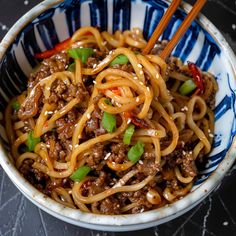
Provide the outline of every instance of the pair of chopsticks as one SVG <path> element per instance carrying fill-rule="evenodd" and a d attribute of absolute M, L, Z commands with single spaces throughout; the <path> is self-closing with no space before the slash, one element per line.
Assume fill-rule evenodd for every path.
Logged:
<path fill-rule="evenodd" d="M 173 49 L 187 30 L 202 8 L 206 2 L 208 0 L 197 0 L 196 2 L 178 29 L 171 40 L 168 43 L 164 49 L 159 56 L 163 59 L 165 60 L 169 56 Z M 168 24 L 174 13 L 179 5 L 181 1 L 182 0 L 173 0 L 171 4 L 164 15 L 153 33 L 146 46 L 143 50 L 142 53 L 144 55 L 148 54 L 152 49 L 160 36 Z"/>

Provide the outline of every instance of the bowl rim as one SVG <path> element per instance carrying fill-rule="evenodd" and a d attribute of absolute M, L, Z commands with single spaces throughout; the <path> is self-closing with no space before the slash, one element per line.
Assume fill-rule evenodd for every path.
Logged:
<path fill-rule="evenodd" d="M 6 152 L 0 143 L 0 164 L 9 177 L 19 190 L 33 203 L 48 213 L 62 220 L 75 225 L 91 229 L 117 231 L 126 231 L 142 229 L 161 224 L 183 214 L 195 206 L 210 194 L 223 178 L 224 176 L 233 164 L 236 158 L 236 137 L 234 137 L 231 145 L 224 158 L 218 166 L 205 182 L 182 199 L 165 207 L 141 213 L 135 215 L 100 215 L 82 212 L 76 208 L 76 210 L 63 206 L 42 193 L 40 192 L 27 181 L 22 176 L 10 161 Z M 20 18 L 10 29 L 0 44 L 0 61 L 1 61 L 8 48 L 12 45 L 16 37 L 25 26 L 42 13 L 52 7 L 63 2 L 63 0 L 45 0 L 37 5 Z M 235 81 L 236 79 L 236 58 L 233 51 L 223 36 L 215 26 L 204 15 L 200 13 L 197 19 L 202 28 L 208 32 L 226 53 L 225 54 L 234 73 Z M 191 7 L 188 3 L 182 2 L 180 6 L 185 12 L 189 12 Z"/>

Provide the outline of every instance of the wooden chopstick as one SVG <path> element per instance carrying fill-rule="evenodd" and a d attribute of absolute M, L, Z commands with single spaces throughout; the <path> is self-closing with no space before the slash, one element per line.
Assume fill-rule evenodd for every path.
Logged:
<path fill-rule="evenodd" d="M 181 1 L 182 0 L 173 0 L 171 4 L 164 15 L 159 23 L 155 29 L 155 30 L 152 35 L 144 49 L 142 50 L 142 54 L 145 55 L 149 53 L 152 49 L 160 36 L 168 24 L 174 13 L 179 5 Z"/>
<path fill-rule="evenodd" d="M 206 2 L 208 0 L 197 0 L 197 1 L 194 5 L 191 10 L 186 17 L 176 32 L 173 37 L 168 43 L 162 52 L 160 53 L 160 57 L 165 60 L 169 56 L 173 49 L 187 30 L 191 24 L 192 22 L 196 17 L 199 12 L 202 8 Z"/>

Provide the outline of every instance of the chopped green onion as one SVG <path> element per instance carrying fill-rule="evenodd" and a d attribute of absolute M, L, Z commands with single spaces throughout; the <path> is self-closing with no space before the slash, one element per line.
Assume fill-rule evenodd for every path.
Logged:
<path fill-rule="evenodd" d="M 72 63 L 68 66 L 67 71 L 74 72 L 75 70 L 75 63 Z"/>
<path fill-rule="evenodd" d="M 127 57 L 128 56 L 126 56 L 122 54 L 123 55 L 118 55 L 110 64 L 110 66 L 112 66 L 116 64 L 123 64 L 121 65 L 126 64 L 130 61 L 129 60 Z"/>
<path fill-rule="evenodd" d="M 129 126 L 126 130 L 123 138 L 123 143 L 127 145 L 129 145 L 131 141 L 131 139 L 134 133 L 135 127 L 136 126 L 132 124 L 130 125 Z"/>
<path fill-rule="evenodd" d="M 35 138 L 32 130 L 31 130 L 28 135 L 27 142 L 26 141 L 29 151 L 33 151 L 36 145 L 41 141 L 40 137 L 36 138 Z"/>
<path fill-rule="evenodd" d="M 18 111 L 19 110 L 21 105 L 20 104 L 18 100 L 16 99 L 12 104 L 12 108 L 16 111 Z"/>
<path fill-rule="evenodd" d="M 184 96 L 184 95 L 188 95 L 190 93 L 197 87 L 195 83 L 194 84 L 193 79 L 192 81 L 191 79 L 186 81 L 180 86 L 179 90 L 180 94 Z"/>
<path fill-rule="evenodd" d="M 72 58 L 76 59 L 80 59 L 83 64 L 85 64 L 86 63 L 88 58 L 94 54 L 94 50 L 91 48 L 73 48 L 75 49 L 70 49 L 69 48 L 68 53 Z"/>
<path fill-rule="evenodd" d="M 115 130 L 116 126 L 116 116 L 107 112 L 104 112 L 102 119 L 102 126 L 110 133 L 111 133 Z"/>
<path fill-rule="evenodd" d="M 106 104 L 112 106 L 112 104 L 110 100 L 108 99 L 106 99 L 104 100 Z"/>
<path fill-rule="evenodd" d="M 139 160 L 142 155 L 144 151 L 144 144 L 140 141 L 138 141 L 128 152 L 128 158 L 131 162 L 135 163 Z"/>
<path fill-rule="evenodd" d="M 87 175 L 91 170 L 92 169 L 88 166 L 82 166 L 76 170 L 70 177 L 70 179 L 72 179 L 74 181 L 82 181 Z"/>

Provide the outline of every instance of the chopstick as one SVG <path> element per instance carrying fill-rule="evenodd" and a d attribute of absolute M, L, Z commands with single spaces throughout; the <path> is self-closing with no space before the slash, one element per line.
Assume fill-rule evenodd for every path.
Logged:
<path fill-rule="evenodd" d="M 202 8 L 206 2 L 208 0 L 197 0 L 197 1 L 192 8 L 190 12 L 189 12 L 184 20 L 176 32 L 173 37 L 168 43 L 164 49 L 160 54 L 159 56 L 164 60 L 169 56 L 173 49 L 187 30 Z M 173 0 L 170 6 L 162 18 L 148 42 L 145 48 L 143 49 L 142 54 L 144 55 L 148 54 L 153 47 L 163 31 L 166 27 L 169 21 L 174 13 L 180 2 L 179 0 Z"/>
<path fill-rule="evenodd" d="M 173 0 L 171 4 L 168 8 L 164 15 L 161 19 L 161 20 L 155 29 L 152 35 L 144 49 L 142 50 L 142 54 L 145 55 L 147 55 L 152 49 L 156 43 L 156 42 L 168 24 L 174 13 L 179 5 L 181 1 L 182 0 Z"/>

